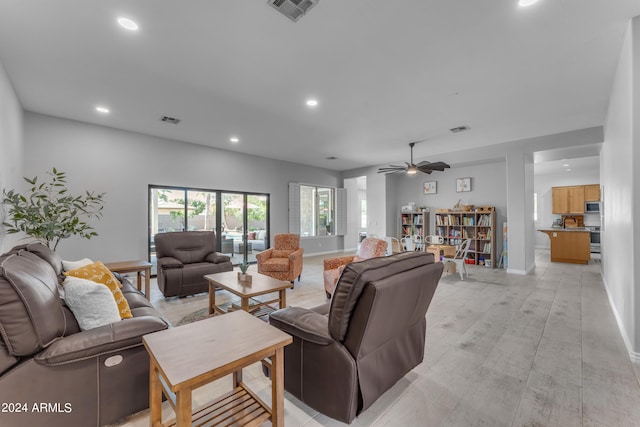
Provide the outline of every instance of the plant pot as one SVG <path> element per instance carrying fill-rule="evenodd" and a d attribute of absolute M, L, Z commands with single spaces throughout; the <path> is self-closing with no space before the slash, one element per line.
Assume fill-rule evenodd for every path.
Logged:
<path fill-rule="evenodd" d="M 237 273 L 238 277 L 238 281 L 245 283 L 251 283 L 252 281 L 252 276 L 249 274 L 248 274 L 240 272 Z"/>

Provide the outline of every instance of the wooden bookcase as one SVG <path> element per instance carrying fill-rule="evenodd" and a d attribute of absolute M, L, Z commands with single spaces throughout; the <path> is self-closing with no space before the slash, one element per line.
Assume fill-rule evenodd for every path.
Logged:
<path fill-rule="evenodd" d="M 474 264 L 482 264 L 486 260 L 490 260 L 492 269 L 497 266 L 496 257 L 496 213 L 494 207 L 483 207 L 475 211 L 454 211 L 438 209 L 435 215 L 435 233 L 443 238 L 445 244 L 458 245 L 464 240 L 468 239 L 472 239 L 467 258 Z"/>
<path fill-rule="evenodd" d="M 411 236 L 420 236 L 423 240 L 429 233 L 429 210 L 425 208 L 420 211 L 401 211 L 400 222 L 400 239 Z"/>

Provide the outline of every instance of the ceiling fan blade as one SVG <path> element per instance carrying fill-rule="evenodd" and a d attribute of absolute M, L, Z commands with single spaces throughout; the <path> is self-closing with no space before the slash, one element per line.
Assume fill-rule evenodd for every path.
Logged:
<path fill-rule="evenodd" d="M 377 173 L 384 173 L 386 174 L 403 172 L 407 169 L 403 166 L 391 165 L 387 167 L 382 167 L 378 169 Z"/>
<path fill-rule="evenodd" d="M 423 167 L 431 164 L 432 163 L 427 161 L 423 161 L 419 163 L 416 166 L 420 168 L 421 167 Z"/>
<path fill-rule="evenodd" d="M 381 168 L 381 169 L 378 170 L 377 173 L 383 173 L 386 175 L 395 174 L 404 173 L 404 169 L 388 169 L 386 170 Z"/>
<path fill-rule="evenodd" d="M 440 171 L 444 171 L 445 168 L 449 168 L 450 166 L 442 162 L 436 162 L 434 163 L 429 163 L 425 165 L 418 166 L 419 169 L 423 171 L 429 170 L 433 171 L 434 170 Z"/>
<path fill-rule="evenodd" d="M 438 162 L 431 163 L 431 167 L 436 167 L 449 168 L 451 167 L 447 164 L 443 162 L 440 161 Z"/>

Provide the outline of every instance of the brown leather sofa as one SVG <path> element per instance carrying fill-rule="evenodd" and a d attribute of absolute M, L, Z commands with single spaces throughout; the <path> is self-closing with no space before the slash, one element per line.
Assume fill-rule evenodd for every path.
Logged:
<path fill-rule="evenodd" d="M 285 347 L 285 389 L 312 408 L 337 420 L 348 423 L 377 400 L 388 389 L 423 360 L 425 344 L 426 322 L 425 315 L 443 271 L 443 263 L 434 263 L 434 255 L 422 252 L 409 252 L 348 264 L 340 277 L 331 302 L 311 309 L 291 307 L 276 311 L 270 315 L 270 324 L 294 336 L 293 344 Z"/>
<path fill-rule="evenodd" d="M 71 426 L 97 426 L 111 423 L 148 407 L 149 373 L 149 357 L 142 343 L 142 335 L 169 328 L 168 324 L 143 296 L 125 279 L 122 290 L 134 317 L 89 330 L 81 331 L 76 318 L 60 298 L 57 286 L 62 279 L 62 261 L 56 253 L 41 244 L 30 244 L 17 247 L 0 257 L 0 400 L 5 410 L 0 412 L 0 425 L 4 427 Z"/>
<path fill-rule="evenodd" d="M 230 257 L 216 251 L 216 236 L 214 231 L 188 231 L 182 232 L 159 233 L 155 235 L 155 239 L 157 263 L 157 279 L 158 287 L 165 297 L 178 296 L 185 296 L 208 291 L 208 281 L 204 279 L 204 275 L 233 270 L 233 266 L 231 262 Z"/>

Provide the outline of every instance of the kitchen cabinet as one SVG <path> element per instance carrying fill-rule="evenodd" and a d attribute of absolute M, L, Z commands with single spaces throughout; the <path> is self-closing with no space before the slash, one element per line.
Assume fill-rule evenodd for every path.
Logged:
<path fill-rule="evenodd" d="M 590 232 L 583 229 L 579 230 L 544 229 L 540 231 L 548 235 L 550 239 L 551 249 L 550 253 L 552 262 L 559 262 L 587 264 L 590 259 Z"/>
<path fill-rule="evenodd" d="M 599 184 L 595 184 L 593 185 L 585 185 L 584 188 L 584 196 L 585 202 L 595 202 L 600 201 L 600 186 Z"/>
<path fill-rule="evenodd" d="M 568 187 L 552 187 L 552 213 L 559 214 L 568 213 Z"/>
<path fill-rule="evenodd" d="M 584 186 L 569 186 L 568 189 L 568 207 L 569 209 L 567 213 L 584 213 L 585 205 L 585 197 Z"/>
<path fill-rule="evenodd" d="M 584 186 L 566 186 L 564 187 L 552 187 L 552 213 L 557 214 L 571 214 L 584 213 L 585 205 L 585 190 Z"/>

